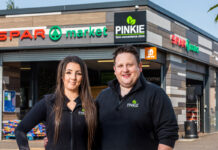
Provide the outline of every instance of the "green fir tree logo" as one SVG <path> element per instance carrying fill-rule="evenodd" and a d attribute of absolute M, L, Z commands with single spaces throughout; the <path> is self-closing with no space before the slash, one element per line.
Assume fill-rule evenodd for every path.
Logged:
<path fill-rule="evenodd" d="M 50 39 L 54 41 L 58 41 L 61 37 L 62 35 L 62 31 L 60 27 L 58 26 L 55 26 L 51 27 L 49 31 L 49 35 Z"/>

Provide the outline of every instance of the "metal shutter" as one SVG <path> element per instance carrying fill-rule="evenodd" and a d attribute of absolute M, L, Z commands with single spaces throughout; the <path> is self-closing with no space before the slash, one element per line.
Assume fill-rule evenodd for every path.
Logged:
<path fill-rule="evenodd" d="M 112 48 L 108 49 L 110 48 L 105 49 L 104 48 L 100 49 L 96 49 L 98 50 L 90 49 L 86 49 L 84 50 L 80 49 L 64 50 L 66 49 L 50 50 L 37 50 L 12 52 L 2 53 L 2 56 L 3 62 L 18 62 L 37 61 L 50 61 L 61 60 L 65 57 L 71 55 L 79 56 L 81 58 L 86 60 L 97 59 L 111 59 L 113 58 L 112 54 L 114 51 L 114 49 Z"/>

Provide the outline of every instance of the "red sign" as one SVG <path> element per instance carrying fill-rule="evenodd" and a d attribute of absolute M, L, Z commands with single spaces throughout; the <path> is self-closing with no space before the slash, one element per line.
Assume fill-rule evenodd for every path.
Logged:
<path fill-rule="evenodd" d="M 27 39 L 31 39 L 32 41 L 33 37 L 32 34 L 28 31 L 30 30 L 25 30 L 22 34 L 21 36 L 20 31 L 9 31 L 10 42 L 13 38 L 20 38 L 20 40 Z M 41 37 L 41 38 L 45 39 L 45 30 L 43 29 L 38 29 L 34 30 L 34 38 L 36 41 L 37 37 Z M 0 31 L 0 41 L 6 41 L 8 37 L 8 33 L 5 31 Z"/>
<path fill-rule="evenodd" d="M 186 45 L 186 40 L 183 39 L 178 37 L 175 35 L 171 35 L 172 44 L 179 45 L 177 46 L 184 47 L 185 49 Z"/>

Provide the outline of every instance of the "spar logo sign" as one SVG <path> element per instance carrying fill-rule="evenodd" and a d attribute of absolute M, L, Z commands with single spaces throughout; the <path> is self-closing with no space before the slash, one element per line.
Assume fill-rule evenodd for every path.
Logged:
<path fill-rule="evenodd" d="M 50 28 L 49 32 L 49 36 L 52 41 L 57 41 L 61 39 L 63 33 L 65 39 L 79 39 L 84 38 L 84 39 L 88 37 L 91 38 L 97 37 L 98 38 L 103 37 L 107 37 L 107 28 L 104 26 L 98 27 L 94 27 L 88 26 L 90 27 L 73 28 L 66 28 L 62 29 L 58 26 L 54 26 Z"/>
<path fill-rule="evenodd" d="M 25 29 L 21 28 L 5 29 L 7 30 L 1 29 L 0 30 L 0 42 L 8 41 L 12 41 L 16 39 L 20 39 L 20 41 L 26 41 L 26 40 L 30 41 L 34 41 L 38 39 L 39 38 L 45 40 L 49 37 L 51 41 L 56 42 L 60 40 L 66 41 L 67 40 L 85 39 L 88 38 L 106 38 L 108 35 L 106 26 L 99 26 L 91 27 L 93 26 L 84 27 L 80 27 L 66 28 L 68 27 L 62 28 L 56 24 L 55 26 L 53 26 L 49 29 L 44 27 L 40 28 L 41 27 L 28 27 Z"/>
<path fill-rule="evenodd" d="M 50 28 L 49 32 L 49 36 L 51 40 L 56 41 L 60 39 L 62 35 L 62 31 L 60 27 L 58 26 L 54 26 Z"/>
<path fill-rule="evenodd" d="M 191 42 L 187 39 L 182 38 L 173 34 L 173 35 L 170 36 L 171 42 L 173 45 L 177 45 L 182 48 L 184 48 L 188 51 L 187 52 L 191 51 L 197 53 L 199 53 L 199 47 L 190 43 Z"/>
<path fill-rule="evenodd" d="M 144 11 L 140 11 L 142 12 L 133 12 L 115 13 L 114 19 L 115 17 L 114 24 L 114 39 L 115 43 L 128 43 L 133 42 L 131 43 L 138 42 L 145 42 L 146 40 L 146 12 Z"/>

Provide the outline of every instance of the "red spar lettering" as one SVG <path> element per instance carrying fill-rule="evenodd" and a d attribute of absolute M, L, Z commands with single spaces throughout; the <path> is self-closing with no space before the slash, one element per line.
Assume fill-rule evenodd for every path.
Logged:
<path fill-rule="evenodd" d="M 171 36 L 172 44 L 173 44 L 177 45 L 179 38 L 177 36 L 173 35 Z"/>
<path fill-rule="evenodd" d="M 7 39 L 7 32 L 5 31 L 1 31 L 0 34 L 0 41 L 6 41 Z"/>
<path fill-rule="evenodd" d="M 41 36 L 44 40 L 45 38 L 45 31 L 42 29 L 36 29 L 34 33 L 34 38 L 37 39 L 37 36 Z"/>
<path fill-rule="evenodd" d="M 180 38 L 179 41 L 179 46 L 185 48 L 186 44 L 186 41 L 185 40 Z"/>
<path fill-rule="evenodd" d="M 12 37 L 19 37 L 20 35 L 20 31 L 10 31 L 10 40 L 12 40 Z"/>
<path fill-rule="evenodd" d="M 28 30 L 25 30 L 22 35 L 21 38 L 22 41 L 25 37 L 26 38 L 32 39 L 32 36 Z"/>

